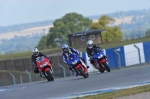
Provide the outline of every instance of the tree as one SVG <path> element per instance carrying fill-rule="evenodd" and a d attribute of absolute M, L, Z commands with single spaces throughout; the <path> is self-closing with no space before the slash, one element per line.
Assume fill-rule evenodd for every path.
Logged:
<path fill-rule="evenodd" d="M 149 28 L 146 33 L 146 36 L 144 37 L 150 37 L 150 28 Z"/>
<path fill-rule="evenodd" d="M 102 33 L 102 42 L 106 42 L 119 41 L 122 39 L 122 35 L 121 28 L 118 26 L 113 26 L 115 27 L 110 26 L 110 23 L 116 21 L 114 19 L 106 15 L 104 15 L 100 17 L 98 21 L 98 22 L 93 23 L 90 28 L 93 29 L 98 29 L 107 31 L 104 33 Z"/>
<path fill-rule="evenodd" d="M 67 43 L 68 41 L 68 34 L 70 34 L 76 32 L 85 30 L 89 29 L 91 24 L 92 24 L 92 20 L 88 19 L 90 18 L 85 18 L 81 15 L 76 13 L 69 13 L 67 14 L 61 18 L 54 21 L 53 26 L 54 24 L 54 27 L 50 29 L 49 33 L 47 34 L 46 41 L 46 46 L 49 47 L 56 47 L 62 44 L 63 43 Z M 40 44 L 42 43 L 40 42 L 43 42 L 41 39 L 38 46 L 41 46 Z"/>
<path fill-rule="evenodd" d="M 38 46 L 39 49 L 42 49 L 47 48 L 46 41 L 46 36 L 43 36 L 40 40 Z"/>

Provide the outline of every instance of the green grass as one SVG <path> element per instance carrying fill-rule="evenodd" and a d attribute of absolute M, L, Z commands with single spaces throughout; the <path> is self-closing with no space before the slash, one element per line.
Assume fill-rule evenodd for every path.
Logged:
<path fill-rule="evenodd" d="M 111 43 L 107 43 L 99 44 L 99 46 L 103 49 L 111 48 L 120 46 L 125 45 L 137 43 L 142 42 L 150 41 L 150 38 L 140 38 L 142 39 L 137 39 L 125 41 L 115 42 Z M 10 59 L 17 58 L 27 58 L 31 57 L 32 53 L 32 51 L 28 52 L 16 53 L 12 54 L 0 55 L 0 60 Z M 40 51 L 48 55 L 49 54 L 58 53 L 56 52 L 61 52 L 62 51 L 61 48 L 52 48 L 54 49 L 50 49 L 40 50 Z M 75 47 L 77 49 L 83 52 L 85 52 L 86 46 L 78 47 L 79 46 Z"/>
<path fill-rule="evenodd" d="M 0 55 L 0 60 L 12 59 L 16 58 L 14 59 L 21 58 L 30 58 L 32 54 L 32 51 L 28 51 L 28 52 L 17 53 L 2 55 Z M 59 48 L 52 48 L 54 49 L 50 49 L 40 50 L 40 51 L 48 55 L 49 54 L 60 52 L 62 50 Z"/>
<path fill-rule="evenodd" d="M 120 97 L 133 95 L 145 92 L 149 92 L 150 90 L 150 85 L 146 85 L 138 87 L 137 87 L 121 90 L 120 90 L 112 92 L 101 94 L 93 95 L 82 97 L 78 98 L 80 97 L 76 98 L 72 98 L 75 99 L 111 99 Z"/>

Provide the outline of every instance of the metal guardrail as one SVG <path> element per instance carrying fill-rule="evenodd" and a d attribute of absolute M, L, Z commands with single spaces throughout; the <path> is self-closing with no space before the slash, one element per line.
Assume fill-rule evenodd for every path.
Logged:
<path fill-rule="evenodd" d="M 16 84 L 16 80 L 14 75 L 10 72 L 8 73 L 13 77 L 13 81 L 14 85 Z"/>
<path fill-rule="evenodd" d="M 29 73 L 26 69 L 25 71 L 29 76 L 29 82 L 32 82 L 32 80 L 30 72 Z"/>
<path fill-rule="evenodd" d="M 63 69 L 63 74 L 65 78 L 66 76 L 66 71 L 64 67 L 60 64 L 57 64 Z"/>

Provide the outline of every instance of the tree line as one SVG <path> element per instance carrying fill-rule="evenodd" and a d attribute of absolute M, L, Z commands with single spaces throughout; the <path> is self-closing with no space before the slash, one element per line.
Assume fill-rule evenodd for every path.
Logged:
<path fill-rule="evenodd" d="M 119 26 L 115 26 L 111 27 L 109 26 L 112 21 L 116 21 L 114 19 L 106 15 L 104 15 L 100 17 L 98 22 L 93 23 L 91 22 L 93 21 L 88 18 L 84 17 L 80 14 L 76 13 L 67 13 L 66 15 L 59 19 L 57 19 L 53 22 L 53 26 L 55 27 L 50 28 L 49 33 L 46 35 L 42 37 L 37 46 L 40 49 L 50 48 L 54 48 L 59 46 L 64 43 L 67 43 L 68 41 L 68 34 L 70 34 L 76 32 L 91 30 L 96 29 L 105 30 L 106 32 L 102 34 L 103 42 L 105 42 L 120 41 L 122 39 L 122 35 L 121 28 Z"/>

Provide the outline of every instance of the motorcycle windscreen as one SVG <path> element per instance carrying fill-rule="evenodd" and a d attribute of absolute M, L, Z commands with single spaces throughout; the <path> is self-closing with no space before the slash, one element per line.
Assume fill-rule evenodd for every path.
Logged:
<path fill-rule="evenodd" d="M 38 62 L 42 62 L 44 60 L 44 56 L 40 56 L 42 57 L 38 57 L 36 61 Z"/>
<path fill-rule="evenodd" d="M 99 52 L 94 55 L 94 58 L 97 60 L 103 57 L 104 55 L 103 51 L 100 50 Z"/>

